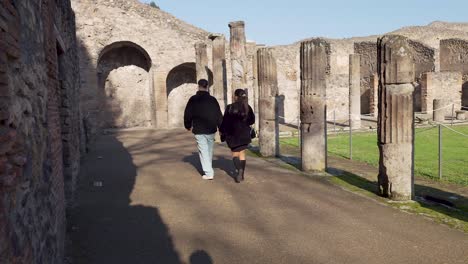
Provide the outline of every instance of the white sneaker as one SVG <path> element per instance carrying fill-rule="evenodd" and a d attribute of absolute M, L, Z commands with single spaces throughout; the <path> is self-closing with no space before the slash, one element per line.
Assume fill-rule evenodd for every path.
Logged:
<path fill-rule="evenodd" d="M 202 179 L 207 180 L 212 180 L 215 178 L 212 176 L 203 175 L 202 178 Z"/>

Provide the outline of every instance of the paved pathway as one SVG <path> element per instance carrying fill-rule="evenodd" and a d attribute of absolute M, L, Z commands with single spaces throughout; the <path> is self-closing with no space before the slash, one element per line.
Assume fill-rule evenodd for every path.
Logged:
<path fill-rule="evenodd" d="M 216 176 L 214 181 L 202 181 L 197 170 L 198 160 L 192 135 L 180 130 L 122 132 L 117 135 L 102 136 L 83 164 L 79 194 L 79 205 L 71 221 L 75 263 L 104 264 L 130 263 L 168 264 L 177 263 L 221 264 L 286 263 L 425 263 L 468 263 L 468 235 L 431 222 L 419 216 L 407 214 L 343 190 L 322 179 L 309 179 L 258 158 L 249 158 L 245 183 L 236 184 L 229 175 L 232 168 L 228 149 L 216 146 L 214 162 Z M 102 186 L 93 186 L 98 182 L 102 182 Z"/>

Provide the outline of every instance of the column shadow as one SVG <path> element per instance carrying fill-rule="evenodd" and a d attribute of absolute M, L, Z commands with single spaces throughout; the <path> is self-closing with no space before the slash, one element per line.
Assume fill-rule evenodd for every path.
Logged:
<path fill-rule="evenodd" d="M 135 184 L 137 173 L 137 169 L 130 154 L 123 145 L 115 136 L 108 135 L 99 137 L 94 148 L 85 159 L 81 169 L 79 192 L 77 207 L 73 210 L 69 223 L 69 233 L 71 237 L 72 245 L 69 254 L 73 260 L 72 263 L 100 264 L 105 263 L 121 264 L 136 263 L 156 263 L 177 264 L 182 263 L 175 247 L 167 226 L 161 218 L 158 208 L 131 204 L 130 196 Z"/>

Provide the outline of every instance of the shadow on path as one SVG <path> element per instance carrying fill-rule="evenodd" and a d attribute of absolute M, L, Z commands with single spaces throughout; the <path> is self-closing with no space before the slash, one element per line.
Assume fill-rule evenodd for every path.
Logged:
<path fill-rule="evenodd" d="M 234 171 L 235 169 L 232 161 L 229 156 L 229 159 L 224 156 L 219 155 L 215 155 L 213 158 L 213 169 L 215 169 L 215 177 L 216 175 L 216 169 L 218 169 L 222 171 L 227 174 L 227 175 L 233 179 L 235 178 Z M 199 155 L 197 152 L 193 152 L 191 155 L 185 156 L 182 160 L 183 162 L 191 164 L 194 168 L 201 175 L 203 175 L 203 171 L 201 165 L 199 157 Z"/>
<path fill-rule="evenodd" d="M 208 253 L 202 250 L 198 250 L 200 251 L 195 251 L 190 257 L 190 264 L 213 264 L 213 260 L 212 259 L 208 254 Z"/>
<path fill-rule="evenodd" d="M 137 173 L 136 167 L 131 156 L 121 142 L 115 136 L 102 136 L 84 161 L 83 167 L 80 178 L 81 180 L 78 203 L 69 225 L 71 230 L 73 263 L 99 264 L 108 263 L 118 264 L 139 263 L 154 263 L 177 264 L 182 263 L 178 253 L 174 246 L 172 238 L 165 223 L 161 218 L 158 208 L 136 205 L 131 204 L 130 196 L 135 184 Z M 193 263 L 212 263 L 207 253 L 203 251 L 193 255 L 194 259 Z"/>

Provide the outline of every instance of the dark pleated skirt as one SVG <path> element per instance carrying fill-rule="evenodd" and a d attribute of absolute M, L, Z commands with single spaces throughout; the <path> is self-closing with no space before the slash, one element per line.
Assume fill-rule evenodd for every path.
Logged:
<path fill-rule="evenodd" d="M 248 148 L 248 144 L 244 144 L 246 145 L 235 146 L 237 147 L 232 147 L 230 148 L 232 152 L 239 152 L 244 150 Z"/>

